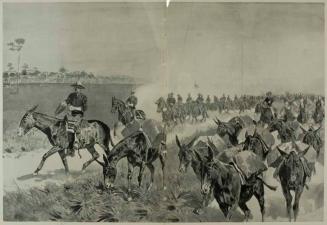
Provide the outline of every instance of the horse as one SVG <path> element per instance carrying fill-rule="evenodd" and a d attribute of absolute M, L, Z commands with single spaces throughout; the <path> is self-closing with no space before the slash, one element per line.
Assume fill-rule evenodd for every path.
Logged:
<path fill-rule="evenodd" d="M 36 170 L 34 171 L 34 175 L 37 175 L 42 168 L 47 158 L 54 154 L 58 152 L 64 165 L 65 171 L 67 174 L 69 170 L 66 158 L 67 154 L 65 151 L 68 147 L 69 144 L 67 131 L 66 128 L 67 122 L 67 118 L 63 119 L 60 119 L 35 111 L 38 107 L 37 105 L 26 111 L 20 122 L 19 129 L 19 136 L 25 135 L 27 133 L 33 128 L 36 128 L 42 132 L 46 135 L 52 147 L 49 151 L 44 154 L 40 163 Z M 110 134 L 110 128 L 104 123 L 98 120 L 88 120 L 81 122 L 80 133 L 77 137 L 78 143 L 78 149 L 86 148 L 92 156 L 92 158 L 83 164 L 82 170 L 85 170 L 88 165 L 89 165 L 99 157 L 99 153 L 95 150 L 94 145 L 97 144 L 103 148 L 105 152 L 109 153 L 109 142 L 114 147 Z"/>
<path fill-rule="evenodd" d="M 103 168 L 103 178 L 104 186 L 108 189 L 113 188 L 114 184 L 117 174 L 117 164 L 122 158 L 127 158 L 128 162 L 128 194 L 131 190 L 131 183 L 134 167 L 139 167 L 138 183 L 140 188 L 142 183 L 142 179 L 145 166 L 150 170 L 151 176 L 151 182 L 148 187 L 148 190 L 150 190 L 154 180 L 154 176 L 155 168 L 152 163 L 159 158 L 161 164 L 163 176 L 162 180 L 163 188 L 166 189 L 165 182 L 165 160 L 166 158 L 164 150 L 166 147 L 166 134 L 162 133 L 158 134 L 154 142 L 151 143 L 147 135 L 142 131 L 138 131 L 128 136 L 115 145 L 113 149 L 106 155 L 103 155 L 104 162 L 98 162 Z"/>
<path fill-rule="evenodd" d="M 264 124 L 269 124 L 274 119 L 274 115 L 271 108 L 270 107 L 266 107 L 263 102 L 261 102 L 257 104 L 255 108 L 255 113 L 260 114 L 259 122 L 263 123 Z"/>
<path fill-rule="evenodd" d="M 311 176 L 311 172 L 307 164 L 306 165 L 306 160 L 304 156 L 307 152 L 309 150 L 310 146 L 303 151 L 299 153 L 292 151 L 288 154 L 285 153 L 277 147 L 277 151 L 278 150 L 282 158 L 282 160 L 279 166 L 275 172 L 279 177 L 281 185 L 286 202 L 287 213 L 290 223 L 292 219 L 291 212 L 292 196 L 290 192 L 292 189 L 295 193 L 295 198 L 293 206 L 294 217 L 294 221 L 296 221 L 298 215 L 299 209 L 299 203 L 304 187 L 306 184 L 306 180 L 308 176 Z"/>
<path fill-rule="evenodd" d="M 164 98 L 162 97 L 160 97 L 155 103 L 157 106 L 157 111 L 158 113 L 162 113 L 162 121 L 165 125 L 165 127 L 171 127 L 174 125 L 176 125 L 177 121 L 176 122 L 174 114 L 173 112 L 167 104 Z"/>
<path fill-rule="evenodd" d="M 195 154 L 200 165 L 201 187 L 201 191 L 203 195 L 213 192 L 215 198 L 226 219 L 230 220 L 233 212 L 239 206 L 244 213 L 246 222 L 250 218 L 251 213 L 246 204 L 251 199 L 253 195 L 258 199 L 261 209 L 262 217 L 262 221 L 264 221 L 264 193 L 262 190 L 258 194 L 257 180 L 261 180 L 264 185 L 273 190 L 276 190 L 276 187 L 273 187 L 267 184 L 256 174 L 251 177 L 247 183 L 243 184 L 240 173 L 234 163 L 226 163 L 219 160 L 213 160 L 214 155 L 211 147 L 208 147 L 209 155 L 206 160 L 195 150 Z"/>
<path fill-rule="evenodd" d="M 140 110 L 135 110 L 135 119 L 132 111 L 122 100 L 118 99 L 113 96 L 112 99 L 112 104 L 111 113 L 115 113 L 118 112 L 118 122 L 120 122 L 125 126 L 131 123 L 136 120 L 145 120 L 146 118 L 144 111 Z M 119 123 L 115 123 L 114 128 L 114 135 L 116 135 L 116 131 L 118 124 Z"/>
<path fill-rule="evenodd" d="M 191 104 L 191 110 L 192 122 L 196 122 L 198 121 L 198 117 L 200 116 L 202 117 L 201 122 L 207 121 L 206 120 L 208 117 L 207 110 L 204 104 L 201 104 L 194 102 Z"/>

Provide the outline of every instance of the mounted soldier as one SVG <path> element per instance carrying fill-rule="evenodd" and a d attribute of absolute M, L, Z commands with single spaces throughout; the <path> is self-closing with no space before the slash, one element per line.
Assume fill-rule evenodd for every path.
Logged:
<path fill-rule="evenodd" d="M 202 105 L 204 103 L 204 99 L 202 94 L 200 93 L 199 93 L 197 98 L 196 101 L 198 104 Z"/>
<path fill-rule="evenodd" d="M 208 95 L 206 99 L 206 104 L 209 105 L 210 105 L 211 101 L 210 95 Z"/>
<path fill-rule="evenodd" d="M 187 99 L 186 98 L 186 103 L 189 103 L 187 104 L 192 103 L 193 100 L 190 93 L 189 92 Z"/>
<path fill-rule="evenodd" d="M 74 150 L 78 145 L 77 141 L 75 144 L 75 136 L 78 130 L 82 120 L 84 116 L 84 114 L 87 109 L 87 97 L 80 91 L 85 88 L 80 81 L 79 83 L 79 81 L 74 84 L 70 85 L 74 88 L 74 92 L 73 92 L 68 96 L 66 100 L 62 102 L 56 110 L 54 115 L 57 115 L 64 111 L 65 108 L 69 108 L 66 115 L 68 119 L 67 129 L 69 145 L 67 150 L 69 155 L 74 156 Z"/>
<path fill-rule="evenodd" d="M 173 93 L 170 93 L 168 94 L 167 103 L 170 108 L 171 110 L 176 103 L 176 100 L 174 96 L 173 97 Z"/>
<path fill-rule="evenodd" d="M 127 98 L 126 103 L 127 105 L 131 111 L 135 120 L 136 117 L 136 112 L 135 114 L 136 108 L 136 104 L 137 106 L 138 101 L 137 97 L 135 95 L 135 91 L 131 91 L 131 93 L 129 97 Z"/>
<path fill-rule="evenodd" d="M 183 103 L 183 99 L 181 95 L 179 93 L 177 96 L 177 103 L 178 105 L 182 105 Z"/>

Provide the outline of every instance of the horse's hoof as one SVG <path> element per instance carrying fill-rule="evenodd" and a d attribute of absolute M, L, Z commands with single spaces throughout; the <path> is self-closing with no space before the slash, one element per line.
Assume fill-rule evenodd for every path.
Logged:
<path fill-rule="evenodd" d="M 37 176 L 38 174 L 38 172 L 33 172 L 33 176 Z"/>
<path fill-rule="evenodd" d="M 195 208 L 193 211 L 194 214 L 201 215 L 203 212 L 204 211 L 200 208 Z"/>
<path fill-rule="evenodd" d="M 132 197 L 128 197 L 127 200 L 128 202 L 132 201 Z"/>

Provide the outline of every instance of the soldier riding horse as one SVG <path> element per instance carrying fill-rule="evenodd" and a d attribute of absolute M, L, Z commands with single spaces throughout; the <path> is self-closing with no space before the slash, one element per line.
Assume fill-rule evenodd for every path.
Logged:
<path fill-rule="evenodd" d="M 134 111 L 121 100 L 116 98 L 113 95 L 112 100 L 112 107 L 111 112 L 113 113 L 118 112 L 118 121 L 122 123 L 125 127 L 126 126 L 136 120 L 145 120 L 146 118 L 144 111 L 140 110 L 136 110 Z M 118 125 L 118 123 L 115 123 L 114 128 L 114 135 L 116 135 L 116 129 Z"/>

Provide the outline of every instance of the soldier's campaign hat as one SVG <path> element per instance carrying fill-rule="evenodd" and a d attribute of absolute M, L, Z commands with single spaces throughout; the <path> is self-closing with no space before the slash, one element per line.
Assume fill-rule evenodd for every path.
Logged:
<path fill-rule="evenodd" d="M 85 89 L 85 88 L 80 81 L 78 81 L 70 86 L 72 86 L 72 87 L 80 89 Z"/>

